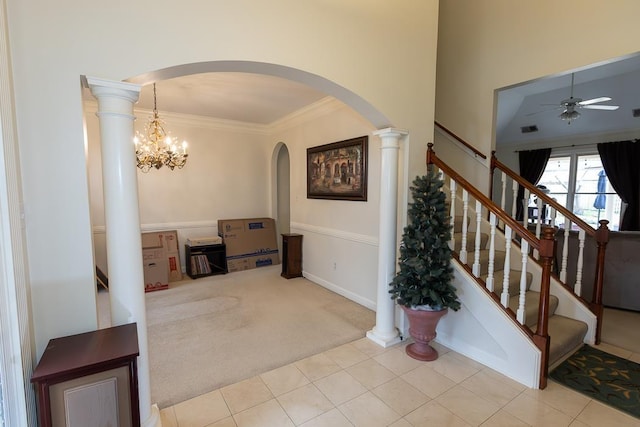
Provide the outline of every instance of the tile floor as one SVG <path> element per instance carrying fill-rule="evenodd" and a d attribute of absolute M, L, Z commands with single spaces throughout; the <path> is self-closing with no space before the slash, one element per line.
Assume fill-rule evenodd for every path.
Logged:
<path fill-rule="evenodd" d="M 420 362 L 406 356 L 403 345 L 384 349 L 364 338 L 356 341 L 161 410 L 163 427 L 269 427 L 302 426 L 306 427 L 389 426 L 395 427 L 450 426 L 569 426 L 573 427 L 640 426 L 640 419 L 634 418 L 550 381 L 546 390 L 529 389 L 478 363 L 436 344 L 440 357 L 434 362 Z M 601 349 L 640 363 L 640 355 L 603 343 Z"/>

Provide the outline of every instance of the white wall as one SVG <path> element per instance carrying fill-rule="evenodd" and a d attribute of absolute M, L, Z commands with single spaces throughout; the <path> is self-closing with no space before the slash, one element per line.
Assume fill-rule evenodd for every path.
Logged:
<path fill-rule="evenodd" d="M 608 60 L 640 51 L 640 28 L 637 24 L 637 18 L 640 14 L 640 2 L 634 1 L 603 2 L 598 0 L 571 0 L 563 2 L 561 7 L 553 0 L 515 3 L 507 0 L 489 0 L 478 2 L 452 0 L 441 3 L 439 19 L 437 74 L 436 120 L 488 156 L 495 147 L 494 111 L 495 90 L 538 78 Z M 573 30 L 563 31 L 566 27 L 589 29 L 578 37 Z M 458 158 L 448 157 L 444 160 L 458 168 Z"/>
<path fill-rule="evenodd" d="M 233 218 L 270 217 L 269 206 L 270 183 L 266 178 L 269 174 L 269 164 L 264 160 L 269 157 L 268 134 L 266 127 L 199 117 L 192 117 L 160 112 L 168 130 L 173 135 L 189 142 L 189 154 L 187 165 L 182 169 L 171 170 L 166 167 L 144 173 L 139 170 L 137 176 L 141 227 L 143 231 L 178 229 L 182 267 L 184 271 L 184 251 L 182 246 L 189 237 L 217 236 L 217 220 Z M 91 102 L 86 105 L 86 125 L 87 131 L 91 210 L 93 225 L 96 263 L 107 275 L 106 242 L 98 119 L 95 115 L 96 104 Z M 135 128 L 143 133 L 150 111 L 136 110 Z"/>
<path fill-rule="evenodd" d="M 217 220 L 227 218 L 270 217 L 269 196 L 271 192 L 269 176 L 280 160 L 271 164 L 274 149 L 284 142 L 289 150 L 290 175 L 284 179 L 290 185 L 290 211 L 291 231 L 304 234 L 304 275 L 318 283 L 370 308 L 375 309 L 376 284 L 377 247 L 380 156 L 380 139 L 370 135 L 376 129 L 358 114 L 338 101 L 328 98 L 303 112 L 297 112 L 273 126 L 260 126 L 160 113 L 171 133 L 189 141 L 189 160 L 182 170 L 154 169 L 147 173 L 138 172 L 141 224 L 143 231 L 177 229 L 181 249 L 181 262 L 183 270 L 185 261 L 183 248 L 186 238 L 217 235 Z M 368 202 L 306 199 L 306 148 L 364 135 L 369 135 L 368 173 Z M 108 274 L 104 223 L 99 131 L 94 103 L 87 103 L 86 118 L 89 147 L 89 169 L 96 264 Z M 137 111 L 136 129 L 142 129 L 149 112 Z"/>
<path fill-rule="evenodd" d="M 375 310 L 377 274 L 377 246 L 379 218 L 380 166 L 381 158 L 379 137 L 372 136 L 373 125 L 344 105 L 334 102 L 334 106 L 321 115 L 312 115 L 309 120 L 292 127 L 280 126 L 274 131 L 273 140 L 284 142 L 289 150 L 291 178 L 291 231 L 303 234 L 303 269 L 305 277 Z M 367 165 L 368 171 L 368 193 L 366 202 L 316 199 L 308 199 L 306 192 L 306 152 L 307 148 L 365 135 L 369 136 Z"/>
<path fill-rule="evenodd" d="M 436 40 L 438 4 L 437 0 L 409 0 L 402 2 L 371 2 L 367 0 L 301 2 L 297 0 L 280 0 L 257 2 L 253 0 L 158 2 L 115 2 L 99 3 L 80 0 L 8 0 L 7 5 L 16 112 L 23 184 L 30 285 L 36 353 L 41 354 L 50 338 L 95 329 L 97 325 L 88 179 L 85 155 L 80 76 L 87 75 L 116 80 L 124 80 L 166 68 L 184 64 L 224 61 L 252 61 L 280 65 L 303 71 L 335 83 L 358 100 L 364 113 L 377 117 L 376 127 L 392 126 L 407 129 L 411 134 L 409 163 L 413 176 L 424 169 L 424 150 L 433 133 Z M 160 29 L 157 22 L 168 24 Z M 353 219 L 356 228 L 363 228 Z"/>

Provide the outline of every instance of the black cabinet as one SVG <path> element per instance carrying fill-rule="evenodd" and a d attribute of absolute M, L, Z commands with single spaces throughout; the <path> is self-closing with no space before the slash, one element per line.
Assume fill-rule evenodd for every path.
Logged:
<path fill-rule="evenodd" d="M 302 240 L 303 236 L 300 234 L 282 234 L 282 271 L 281 276 L 287 278 L 302 277 Z"/>
<path fill-rule="evenodd" d="M 215 244 L 213 245 L 191 246 L 185 244 L 185 263 L 187 275 L 193 279 L 218 274 L 223 274 L 228 273 L 226 255 L 226 244 Z"/>

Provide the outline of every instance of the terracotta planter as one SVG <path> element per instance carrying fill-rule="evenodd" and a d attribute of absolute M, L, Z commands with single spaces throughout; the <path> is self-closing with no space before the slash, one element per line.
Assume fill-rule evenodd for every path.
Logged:
<path fill-rule="evenodd" d="M 407 315 L 410 323 L 409 332 L 415 342 L 406 346 L 406 353 L 412 358 L 423 361 L 432 361 L 438 359 L 438 354 L 436 350 L 428 344 L 436 337 L 436 327 L 439 319 L 447 313 L 448 309 L 436 311 L 414 310 L 401 305 L 401 307 Z"/>

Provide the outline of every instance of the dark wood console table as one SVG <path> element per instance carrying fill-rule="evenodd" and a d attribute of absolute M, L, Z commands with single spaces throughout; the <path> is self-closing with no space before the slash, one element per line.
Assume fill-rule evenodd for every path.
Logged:
<path fill-rule="evenodd" d="M 119 326 L 50 340 L 30 380 L 36 385 L 39 423 L 41 427 L 103 425 L 105 421 L 116 423 L 108 425 L 130 426 L 135 427 L 140 426 L 137 368 L 137 357 L 139 353 L 136 323 Z"/>

